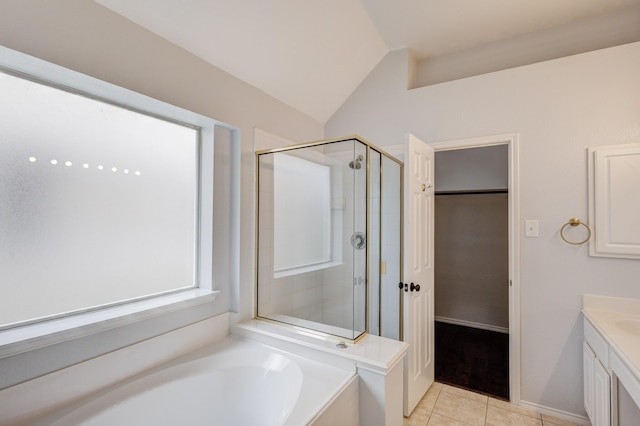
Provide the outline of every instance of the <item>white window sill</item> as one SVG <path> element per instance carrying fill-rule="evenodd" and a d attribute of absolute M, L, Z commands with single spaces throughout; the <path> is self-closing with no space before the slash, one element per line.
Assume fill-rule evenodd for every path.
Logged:
<path fill-rule="evenodd" d="M 203 289 L 190 289 L 181 292 L 164 295 L 126 304 L 74 315 L 0 331 L 0 359 L 35 349 L 59 343 L 87 335 L 93 334 L 181 309 L 213 301 L 220 292 Z"/>

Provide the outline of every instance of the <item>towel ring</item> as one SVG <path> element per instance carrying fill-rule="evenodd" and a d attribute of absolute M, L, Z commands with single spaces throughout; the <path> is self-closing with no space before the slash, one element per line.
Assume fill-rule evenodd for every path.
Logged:
<path fill-rule="evenodd" d="M 566 224 L 561 227 L 560 234 L 561 238 L 567 243 L 573 245 L 580 245 L 586 243 L 590 239 L 592 234 L 589 226 L 578 218 L 571 218 Z M 577 242 L 573 242 L 568 240 L 564 235 L 565 228 L 568 226 L 576 227 L 582 225 L 587 229 L 588 235 L 584 240 Z"/>

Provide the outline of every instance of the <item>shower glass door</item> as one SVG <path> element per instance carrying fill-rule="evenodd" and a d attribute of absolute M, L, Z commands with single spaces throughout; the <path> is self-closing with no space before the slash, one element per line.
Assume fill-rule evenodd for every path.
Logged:
<path fill-rule="evenodd" d="M 356 339 L 366 331 L 367 305 L 367 145 L 355 139 L 348 139 L 257 153 L 258 184 L 257 191 L 258 214 L 257 247 L 257 313 L 258 317 L 352 340 Z"/>
<path fill-rule="evenodd" d="M 402 165 L 386 156 L 381 157 L 381 176 L 380 219 L 379 223 L 380 235 L 380 268 L 379 297 L 380 303 L 376 312 L 380 313 L 379 318 L 380 324 L 379 335 L 385 337 L 397 340 L 401 340 L 401 303 L 402 292 L 397 286 L 402 280 L 401 272 L 402 260 L 402 172 Z"/>
<path fill-rule="evenodd" d="M 399 340 L 401 336 L 400 332 L 401 292 L 398 287 L 401 280 L 401 237 L 402 233 L 401 220 L 401 203 L 402 167 L 400 163 L 371 148 L 369 167 L 370 182 L 369 211 L 369 281 L 368 306 L 369 314 L 368 333 Z"/>

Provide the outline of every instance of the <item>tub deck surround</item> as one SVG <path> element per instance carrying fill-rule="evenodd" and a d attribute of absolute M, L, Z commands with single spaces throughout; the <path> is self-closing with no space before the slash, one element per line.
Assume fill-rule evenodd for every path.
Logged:
<path fill-rule="evenodd" d="M 606 341 L 608 345 L 611 369 L 629 392 L 636 404 L 640 407 L 640 299 L 631 299 L 592 295 L 584 294 L 583 299 L 583 313 L 586 319 L 590 322 Z"/>
<path fill-rule="evenodd" d="M 321 338 L 314 334 L 260 320 L 249 320 L 231 326 L 232 333 L 268 344 L 275 344 L 279 347 L 289 347 L 294 351 L 313 358 L 329 356 L 341 363 L 347 362 L 355 364 L 359 382 L 359 423 L 368 426 L 401 426 L 403 422 L 403 374 L 404 358 L 408 348 L 407 343 L 372 335 L 366 335 L 356 343 L 345 343 L 345 348 L 338 347 L 339 339 Z"/>
<path fill-rule="evenodd" d="M 322 363 L 288 352 L 234 336 L 229 336 L 201 349 L 125 381 L 37 420 L 29 425 L 95 425 L 134 424 L 173 425 L 177 424 L 194 425 L 216 424 L 221 425 L 256 424 L 293 426 L 330 424 L 322 415 L 331 411 L 330 405 L 344 397 L 343 405 L 353 407 L 337 416 L 357 423 L 357 408 L 353 400 L 357 400 L 357 381 L 354 368 L 345 368 Z"/>
<path fill-rule="evenodd" d="M 307 333 L 301 330 L 281 326 L 266 321 L 256 320 L 248 320 L 232 326 L 232 333 L 238 335 L 245 336 L 264 341 L 269 342 L 275 339 L 334 355 L 354 361 L 363 367 L 379 371 L 385 371 L 393 367 L 398 361 L 402 360 L 408 348 L 407 343 L 373 335 L 367 335 L 355 344 L 346 342 L 346 348 L 342 349 L 336 346 L 340 339 L 323 339 L 312 333 Z"/>

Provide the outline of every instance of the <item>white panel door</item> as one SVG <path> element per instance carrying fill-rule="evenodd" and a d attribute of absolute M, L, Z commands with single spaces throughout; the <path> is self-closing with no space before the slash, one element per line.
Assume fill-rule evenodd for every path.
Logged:
<path fill-rule="evenodd" d="M 405 365 L 404 415 L 408 417 L 434 380 L 434 256 L 433 252 L 434 210 L 434 151 L 430 146 L 409 134 L 405 143 L 405 173 L 404 188 L 405 193 L 404 230 L 404 272 L 403 277 L 405 285 L 403 303 L 404 310 L 403 323 L 403 340 L 409 344 Z"/>

